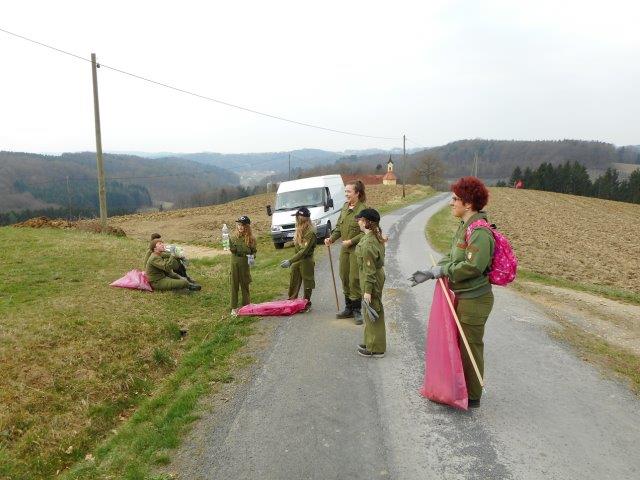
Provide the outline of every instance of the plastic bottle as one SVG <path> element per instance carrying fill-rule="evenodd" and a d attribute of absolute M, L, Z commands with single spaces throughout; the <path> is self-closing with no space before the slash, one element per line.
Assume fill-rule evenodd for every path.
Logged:
<path fill-rule="evenodd" d="M 222 242 L 223 250 L 228 251 L 229 249 L 229 231 L 227 226 L 224 222 L 222 229 Z"/>

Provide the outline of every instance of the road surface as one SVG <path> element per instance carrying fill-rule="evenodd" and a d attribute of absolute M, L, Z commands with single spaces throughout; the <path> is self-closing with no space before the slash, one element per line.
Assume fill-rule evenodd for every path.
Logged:
<path fill-rule="evenodd" d="M 356 354 L 356 344 L 362 342 L 362 328 L 347 320 L 334 319 L 335 307 L 327 256 L 319 257 L 312 313 L 272 321 L 279 322 L 270 347 L 262 356 L 252 378 L 224 408 L 217 408 L 200 420 L 169 468 L 181 478 L 198 479 L 556 479 L 640 479 L 640 421 L 638 400 L 622 383 L 604 378 L 595 368 L 576 357 L 569 348 L 548 337 L 546 328 L 554 323 L 538 307 L 506 288 L 494 287 L 496 302 L 485 333 L 485 391 L 481 408 L 464 412 L 429 402 L 417 393 L 423 381 L 425 324 L 434 286 L 432 281 L 410 289 L 405 280 L 415 269 L 429 265 L 429 249 L 423 233 L 428 218 L 448 202 L 448 194 L 385 215 L 381 225 L 390 238 L 387 248 L 385 302 L 388 349 L 385 359 L 362 358 Z"/>

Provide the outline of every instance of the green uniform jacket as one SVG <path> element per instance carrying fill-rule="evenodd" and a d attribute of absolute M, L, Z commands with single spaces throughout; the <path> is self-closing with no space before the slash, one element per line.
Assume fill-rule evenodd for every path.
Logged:
<path fill-rule="evenodd" d="M 385 248 L 384 244 L 380 243 L 372 233 L 364 235 L 357 246 L 355 251 L 357 259 L 361 289 L 363 293 L 368 293 L 372 295 L 372 299 L 381 299 L 385 278 L 385 273 L 383 268 L 385 256 Z"/>
<path fill-rule="evenodd" d="M 302 279 L 308 282 L 314 280 L 314 253 L 317 241 L 315 230 L 311 228 L 304 234 L 302 245 L 294 245 L 294 249 L 295 255 L 289 260 L 293 264 L 299 261 L 302 277 Z"/>
<path fill-rule="evenodd" d="M 176 258 L 172 255 L 167 256 L 154 254 L 152 253 L 149 257 L 146 266 L 146 272 L 150 283 L 152 284 L 166 278 L 180 279 L 181 277 L 173 271 L 173 267 L 175 266 Z"/>
<path fill-rule="evenodd" d="M 339 218 L 330 238 L 333 243 L 339 238 L 343 241 L 348 240 L 352 240 L 352 245 L 349 247 L 342 247 L 353 250 L 364 235 L 361 231 L 355 218 L 355 216 L 367 207 L 363 202 L 358 201 L 352 209 L 349 208 L 349 204 L 347 201 L 343 206 Z"/>
<path fill-rule="evenodd" d="M 471 217 L 467 222 L 461 221 L 452 241 L 450 252 L 443 257 L 437 264 L 443 267 L 443 272 L 449 279 L 449 285 L 452 291 L 460 298 L 475 298 L 486 294 L 492 290 L 487 276 L 487 272 L 491 264 L 495 245 L 493 234 L 485 228 L 476 228 L 472 233 L 467 244 L 465 238 L 467 227 L 476 220 L 487 219 L 485 212 L 479 212 Z"/>
<path fill-rule="evenodd" d="M 145 255 L 143 265 L 143 269 L 146 269 L 146 267 L 148 260 L 153 252 L 150 250 L 148 250 Z M 168 252 L 161 252 L 161 257 L 166 259 L 167 257 L 168 259 L 171 254 Z"/>
<path fill-rule="evenodd" d="M 249 271 L 247 255 L 251 254 L 255 255 L 257 251 L 257 247 L 251 247 L 247 245 L 242 237 L 230 237 L 229 242 L 231 254 L 231 264 L 241 267 L 238 272 L 242 278 L 240 278 L 240 282 L 246 281 L 250 283 L 251 279 Z"/>

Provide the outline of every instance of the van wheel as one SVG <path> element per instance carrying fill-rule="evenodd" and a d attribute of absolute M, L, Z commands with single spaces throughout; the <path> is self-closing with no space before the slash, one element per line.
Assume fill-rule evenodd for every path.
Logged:
<path fill-rule="evenodd" d="M 283 249 L 284 247 L 284 243 L 274 243 L 275 248 L 278 249 Z"/>

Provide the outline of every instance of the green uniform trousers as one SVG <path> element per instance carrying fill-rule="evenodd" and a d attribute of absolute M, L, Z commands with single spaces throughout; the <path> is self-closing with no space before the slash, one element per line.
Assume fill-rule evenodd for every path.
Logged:
<path fill-rule="evenodd" d="M 458 298 L 456 312 L 460 321 L 461 326 L 477 365 L 480 373 L 484 379 L 484 365 L 483 352 L 484 348 L 483 339 L 485 324 L 493 306 L 494 300 L 493 292 L 490 292 L 476 298 Z M 479 400 L 482 394 L 482 388 L 476 374 L 467 351 L 461 338 L 459 338 L 459 345 L 468 394 L 468 399 Z"/>
<path fill-rule="evenodd" d="M 188 287 L 188 281 L 185 279 L 175 279 L 167 277 L 151 283 L 151 285 L 154 291 L 164 291 L 182 289 Z"/>
<path fill-rule="evenodd" d="M 311 292 L 315 287 L 315 280 L 314 275 L 315 263 L 313 258 L 305 258 L 291 265 L 289 290 L 288 295 L 288 299 L 294 299 L 298 297 L 301 286 L 304 284 L 304 298 L 310 300 Z"/>
<path fill-rule="evenodd" d="M 360 300 L 362 296 L 359 279 L 359 272 L 357 263 L 357 259 L 354 248 L 348 248 L 342 247 L 341 250 L 339 260 L 339 274 L 341 279 L 344 296 L 349 298 L 351 300 Z"/>
<path fill-rule="evenodd" d="M 367 350 L 376 353 L 386 353 L 386 333 L 384 317 L 384 309 L 380 299 L 372 296 L 371 305 L 374 310 L 378 313 L 379 317 L 375 322 L 371 321 L 367 308 L 362 308 L 362 312 L 365 324 L 364 331 L 364 340 Z"/>
<path fill-rule="evenodd" d="M 241 307 L 250 303 L 249 284 L 251 280 L 250 270 L 246 256 L 240 257 L 235 256 L 232 257 L 230 277 L 231 293 L 231 308 L 234 309 L 238 307 L 238 289 L 241 289 L 242 299 Z"/>

